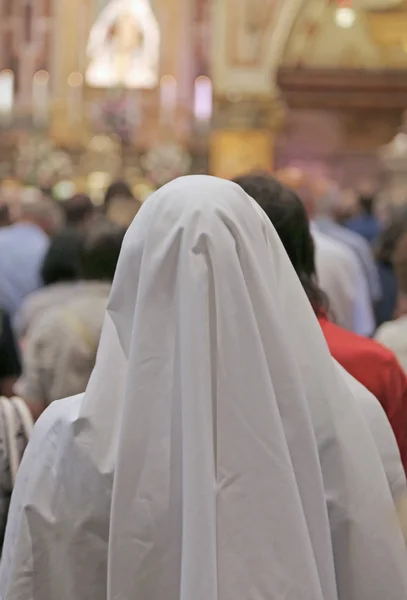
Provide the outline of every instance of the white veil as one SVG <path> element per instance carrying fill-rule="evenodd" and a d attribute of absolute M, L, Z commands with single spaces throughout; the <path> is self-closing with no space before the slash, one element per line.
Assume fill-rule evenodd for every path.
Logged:
<path fill-rule="evenodd" d="M 0 578 L 1 600 L 88 600 L 93 597 L 115 600 L 398 600 L 407 597 L 406 553 L 384 473 L 374 442 L 330 356 L 312 310 L 273 227 L 257 205 L 236 184 L 207 177 L 189 177 L 170 183 L 145 202 L 125 238 L 103 331 L 96 367 L 85 397 L 53 406 L 37 428 L 17 481 Z"/>

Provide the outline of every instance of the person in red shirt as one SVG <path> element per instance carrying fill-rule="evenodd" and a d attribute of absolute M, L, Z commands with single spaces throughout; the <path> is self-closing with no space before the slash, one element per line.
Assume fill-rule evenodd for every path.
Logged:
<path fill-rule="evenodd" d="M 300 279 L 317 316 L 332 355 L 346 370 L 369 390 L 381 403 L 387 415 L 397 440 L 404 467 L 407 473 L 407 377 L 395 356 L 391 351 L 373 340 L 359 336 L 336 325 L 332 320 L 325 294 L 319 289 L 315 265 L 314 246 L 306 210 L 297 194 L 270 176 L 263 173 L 239 177 L 236 182 L 261 206 L 273 224 Z"/>

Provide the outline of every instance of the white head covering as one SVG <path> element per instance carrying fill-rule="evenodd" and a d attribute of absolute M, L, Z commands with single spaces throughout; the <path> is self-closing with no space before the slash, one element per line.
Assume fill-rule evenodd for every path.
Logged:
<path fill-rule="evenodd" d="M 154 600 L 339 600 L 399 600 L 407 596 L 406 552 L 382 466 L 372 439 L 331 358 L 311 308 L 274 229 L 259 207 L 236 184 L 207 177 L 192 177 L 175 180 L 146 201 L 125 238 L 104 327 L 95 371 L 84 397 L 56 404 L 41 422 L 29 448 L 16 486 L 0 577 L 1 600 L 83 600 L 91 598 Z"/>
<path fill-rule="evenodd" d="M 356 403 L 364 417 L 374 440 L 382 462 L 393 498 L 397 504 L 402 497 L 407 497 L 407 486 L 405 473 L 396 439 L 386 414 L 380 403 L 374 395 L 343 368 L 340 364 L 335 361 L 338 369 L 341 373 L 348 386 L 351 393 L 354 397 Z"/>

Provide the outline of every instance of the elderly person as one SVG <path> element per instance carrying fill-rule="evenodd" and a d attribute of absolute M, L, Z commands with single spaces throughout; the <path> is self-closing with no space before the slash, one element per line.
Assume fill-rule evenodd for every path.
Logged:
<path fill-rule="evenodd" d="M 63 304 L 77 293 L 78 281 L 81 276 L 81 255 L 82 237 L 76 229 L 71 228 L 63 230 L 54 237 L 45 256 L 41 271 L 41 277 L 44 287 L 29 294 L 23 302 L 15 320 L 15 327 L 20 340 L 24 340 L 30 328 L 36 323 L 43 313 Z"/>
<path fill-rule="evenodd" d="M 106 307 L 124 234 L 124 229 L 102 219 L 93 224 L 86 232 L 81 255 L 81 271 L 83 279 L 75 294 L 60 307 L 45 313 L 29 331 L 24 348 L 23 357 L 23 375 L 15 387 L 17 391 L 28 403 L 35 418 L 53 401 L 65 396 L 77 394 L 85 390 L 94 365 Z"/>

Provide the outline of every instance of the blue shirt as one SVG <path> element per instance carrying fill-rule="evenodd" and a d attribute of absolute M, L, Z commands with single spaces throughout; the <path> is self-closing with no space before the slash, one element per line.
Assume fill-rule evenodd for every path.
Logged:
<path fill-rule="evenodd" d="M 40 287 L 42 283 L 40 273 L 44 257 L 49 245 L 49 240 L 46 234 L 36 225 L 29 223 L 19 223 L 0 230 L 0 305 L 13 317 L 26 296 Z"/>
<path fill-rule="evenodd" d="M 375 242 L 379 236 L 382 228 L 380 223 L 378 219 L 373 215 L 360 215 L 352 219 L 345 223 L 346 227 L 362 236 L 371 244 Z"/>

